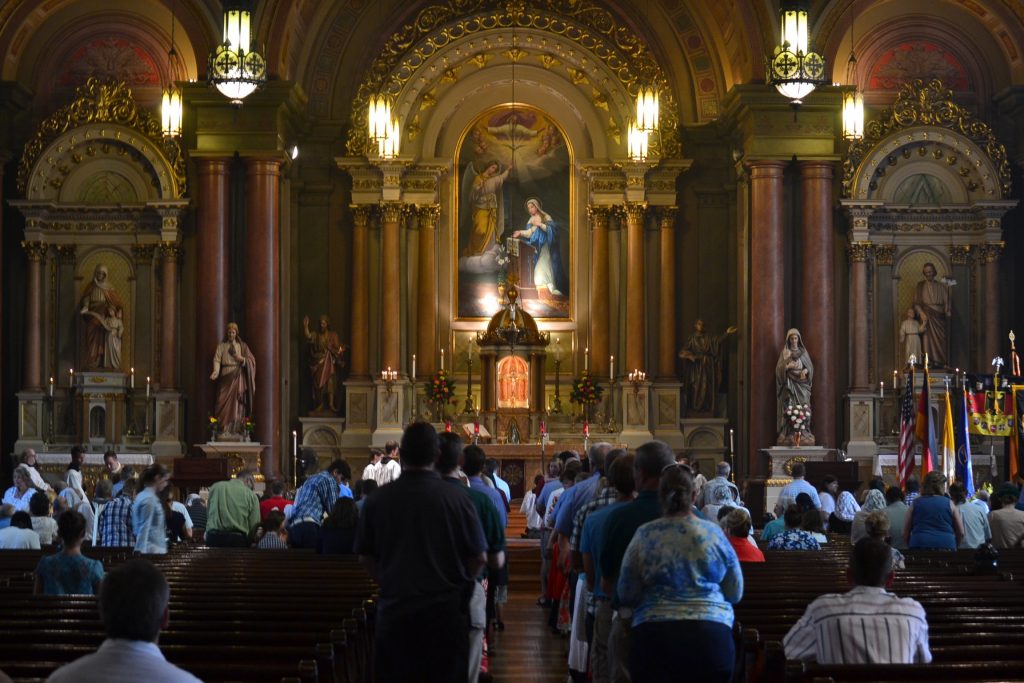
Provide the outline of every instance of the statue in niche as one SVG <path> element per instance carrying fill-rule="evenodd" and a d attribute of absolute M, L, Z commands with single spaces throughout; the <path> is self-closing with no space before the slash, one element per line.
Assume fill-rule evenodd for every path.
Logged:
<path fill-rule="evenodd" d="M 780 354 L 776 367 L 778 445 L 814 445 L 814 437 L 811 431 L 810 410 L 814 367 L 799 330 L 792 328 L 787 332 L 784 346 Z M 788 408 L 806 407 L 808 417 L 796 425 L 796 419 L 789 415 Z"/>
<path fill-rule="evenodd" d="M 340 343 L 337 333 L 330 329 L 329 317 L 325 314 L 319 317 L 318 329 L 310 330 L 308 315 L 303 318 L 304 336 L 310 351 L 310 361 L 309 365 L 312 383 L 313 416 L 328 416 L 337 414 L 336 394 L 337 378 L 344 366 L 343 355 L 347 347 Z"/>
<path fill-rule="evenodd" d="M 217 392 L 213 416 L 217 418 L 221 432 L 226 437 L 242 435 L 244 419 L 252 414 L 252 410 L 255 388 L 255 359 L 247 344 L 240 339 L 238 325 L 232 322 L 228 324 L 224 341 L 217 345 L 213 363 L 213 371 L 209 379 L 217 382 Z"/>
<path fill-rule="evenodd" d="M 944 282 L 936 280 L 937 270 L 933 263 L 929 262 L 924 264 L 922 271 L 924 279 L 917 283 L 913 303 L 915 310 L 927 320 L 926 328 L 921 335 L 922 349 L 928 356 L 929 364 L 933 367 L 943 367 L 947 365 L 948 328 L 951 314 L 949 290 Z"/>
<path fill-rule="evenodd" d="M 723 369 L 722 345 L 725 340 L 738 330 L 735 326 L 728 327 L 723 335 L 706 334 L 704 330 L 704 321 L 698 318 L 694 324 L 694 331 L 678 355 L 684 362 L 683 380 L 686 390 L 687 409 L 685 413 L 689 416 L 709 417 L 715 415 L 718 391 L 722 381 Z"/>
<path fill-rule="evenodd" d="M 919 360 L 923 360 L 923 352 L 922 337 L 928 328 L 928 317 L 917 307 L 912 307 L 907 309 L 905 318 L 902 322 L 899 330 L 900 342 L 903 346 L 903 355 L 905 362 L 909 364 L 912 357 Z"/>
<path fill-rule="evenodd" d="M 109 280 L 109 272 L 107 266 L 101 263 L 94 270 L 93 278 L 83 291 L 79 311 L 85 325 L 84 344 L 84 363 L 87 370 L 122 371 L 121 343 L 124 327 L 123 317 L 124 305 L 121 298 Z"/>

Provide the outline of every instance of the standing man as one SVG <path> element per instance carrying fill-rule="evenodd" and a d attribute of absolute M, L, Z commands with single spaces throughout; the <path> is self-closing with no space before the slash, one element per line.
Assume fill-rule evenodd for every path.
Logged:
<path fill-rule="evenodd" d="M 134 547 L 136 539 L 132 524 L 132 507 L 137 485 L 137 479 L 131 478 L 122 483 L 122 487 L 120 493 L 112 498 L 110 502 L 103 506 L 99 513 L 97 531 L 97 545 L 105 547 Z"/>
<path fill-rule="evenodd" d="M 378 483 L 381 487 L 382 486 L 398 479 L 402 472 L 402 468 L 398 460 L 399 456 L 399 445 L 397 441 L 386 441 L 384 457 L 381 463 L 382 469 Z"/>
<path fill-rule="evenodd" d="M 85 449 L 80 445 L 73 445 L 70 450 L 70 462 L 66 469 L 69 470 L 81 471 L 81 468 L 85 461 Z"/>
<path fill-rule="evenodd" d="M 381 479 L 383 471 L 383 466 L 382 461 L 384 454 L 380 449 L 372 448 L 370 452 L 370 461 L 364 469 L 361 476 L 361 480 L 367 481 L 372 480 L 379 486 L 381 483 Z"/>
<path fill-rule="evenodd" d="M 121 475 L 123 467 L 119 461 L 116 451 L 110 449 L 104 453 L 104 466 L 112 483 L 112 495 L 115 496 L 119 495 L 124 484 Z"/>
<path fill-rule="evenodd" d="M 134 547 L 137 552 L 145 554 L 167 554 L 167 531 L 164 510 L 159 494 L 169 483 L 170 475 L 165 466 L 157 463 L 150 466 L 143 472 L 140 485 L 142 490 L 135 498 L 132 504 L 131 523 L 136 536 Z"/>
<path fill-rule="evenodd" d="M 284 497 L 285 489 L 284 482 L 276 478 L 270 485 L 270 490 L 271 496 L 259 502 L 260 514 L 261 520 L 265 521 L 269 513 L 273 510 L 279 510 L 283 514 L 287 506 L 292 505 L 293 501 Z"/>
<path fill-rule="evenodd" d="M 506 506 L 511 500 L 511 492 L 509 484 L 498 475 L 499 465 L 497 460 L 489 457 L 485 462 L 485 471 L 494 483 L 495 487 L 505 495 Z"/>
<path fill-rule="evenodd" d="M 719 489 L 728 489 L 726 498 L 732 500 L 735 506 L 742 506 L 738 487 L 728 479 L 732 468 L 727 461 L 721 461 L 716 466 L 716 476 L 704 484 L 697 498 L 696 506 L 700 509 L 716 500 L 723 499 L 715 493 Z"/>
<path fill-rule="evenodd" d="M 476 576 L 485 565 L 487 544 L 476 510 L 466 493 L 443 481 L 433 466 L 441 452 L 437 434 L 430 424 L 416 422 L 406 428 L 399 451 L 404 467 L 402 477 L 367 499 L 359 522 L 355 548 L 369 574 L 379 583 L 380 595 L 378 604 L 374 666 L 377 682 L 427 682 L 448 683 L 468 680 L 469 608 Z M 402 643 L 401 657 L 394 654 L 394 643 Z"/>
<path fill-rule="evenodd" d="M 341 458 L 332 461 L 328 469 L 308 478 L 297 492 L 290 519 L 291 523 L 289 530 L 289 544 L 294 548 L 303 548 L 316 549 L 318 545 L 321 525 L 325 517 L 331 510 L 339 497 L 339 489 L 349 465 Z"/>
<path fill-rule="evenodd" d="M 798 462 L 793 464 L 791 469 L 793 480 L 784 486 L 779 494 L 777 505 L 782 506 L 783 510 L 796 503 L 797 496 L 801 493 L 807 493 L 816 509 L 820 510 L 822 506 L 820 498 L 816 489 L 808 482 L 804 479 L 806 471 L 804 463 Z"/>
<path fill-rule="evenodd" d="M 249 547 L 260 522 L 260 507 L 258 498 L 254 492 L 255 486 L 254 471 L 245 469 L 239 472 L 233 480 L 215 482 L 210 488 L 205 541 L 207 545 L 215 547 Z"/>

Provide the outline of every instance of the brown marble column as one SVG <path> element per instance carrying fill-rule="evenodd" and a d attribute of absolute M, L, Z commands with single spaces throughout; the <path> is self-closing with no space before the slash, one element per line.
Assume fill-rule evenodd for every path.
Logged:
<path fill-rule="evenodd" d="M 181 245 L 175 242 L 166 242 L 161 245 L 162 259 L 162 325 L 160 371 L 160 388 L 164 390 L 173 390 L 178 387 L 177 370 L 178 343 L 177 294 L 178 265 L 182 254 Z"/>
<path fill-rule="evenodd" d="M 225 158 L 196 158 L 197 174 L 196 256 L 198 260 L 196 282 L 196 303 L 195 392 L 193 417 L 194 433 L 203 438 L 208 434 L 207 417 L 213 412 L 215 385 L 209 378 L 212 370 L 212 361 L 217 345 L 225 335 L 228 315 L 229 256 L 228 245 L 228 208 L 230 163 Z"/>
<path fill-rule="evenodd" d="M 283 444 L 280 437 L 281 408 L 280 373 L 280 222 L 279 217 L 280 160 L 273 158 L 247 158 L 247 220 L 248 224 L 245 266 L 245 324 L 241 332 L 256 360 L 256 388 L 253 404 L 256 435 L 260 442 L 269 445 L 264 454 L 261 468 L 265 478 L 271 479 L 279 473 L 279 454 Z"/>
<path fill-rule="evenodd" d="M 803 284 L 801 295 L 802 336 L 815 368 L 811 406 L 812 416 L 811 427 L 818 445 L 834 446 L 838 443 L 836 433 L 836 360 L 834 290 L 834 244 L 832 200 L 833 166 L 829 161 L 806 161 L 799 164 L 801 179 L 803 204 L 802 219 L 802 262 Z"/>
<path fill-rule="evenodd" d="M 603 206 L 589 206 L 588 211 L 591 229 L 590 318 L 589 342 L 591 351 L 591 371 L 598 377 L 609 376 L 610 336 L 609 300 L 610 296 L 609 267 L 609 237 L 608 228 L 612 208 Z"/>
<path fill-rule="evenodd" d="M 750 300 L 750 350 L 749 433 L 748 472 L 754 476 L 766 474 L 766 467 L 759 450 L 777 444 L 776 398 L 774 388 L 775 367 L 785 331 L 783 224 L 783 177 L 786 161 L 753 161 L 749 163 L 751 195 Z"/>
<path fill-rule="evenodd" d="M 645 310 L 645 285 L 644 224 L 647 204 L 642 203 L 626 204 L 624 208 L 627 232 L 626 309 L 626 331 L 625 365 L 621 367 L 621 375 L 637 369 L 646 371 L 645 356 L 646 331 Z"/>
<path fill-rule="evenodd" d="M 852 242 L 848 247 L 851 274 L 850 291 L 851 333 L 851 389 L 855 391 L 868 391 L 872 389 L 869 376 L 868 330 L 870 324 L 868 306 L 868 262 L 872 249 L 872 242 Z"/>
<path fill-rule="evenodd" d="M 25 288 L 25 300 L 24 359 L 22 389 L 29 391 L 42 391 L 42 324 L 42 278 L 43 262 L 49 246 L 43 241 L 26 241 L 21 243 L 26 252 L 28 260 Z"/>
<path fill-rule="evenodd" d="M 365 379 L 369 377 L 369 314 L 368 261 L 368 227 L 370 212 L 369 206 L 351 206 L 353 221 L 352 256 L 352 302 L 351 325 L 351 377 L 355 379 Z"/>
<path fill-rule="evenodd" d="M 400 203 L 386 202 L 381 204 L 382 238 L 381 246 L 382 264 L 381 369 L 389 367 L 396 370 L 401 368 L 401 347 L 402 333 L 401 310 L 400 243 L 400 229 L 403 207 Z"/>
<path fill-rule="evenodd" d="M 659 344 L 658 377 L 667 380 L 676 380 L 675 364 L 676 356 L 676 298 L 675 221 L 678 211 L 677 207 L 664 207 L 659 210 L 660 250 L 659 332 Z"/>
<path fill-rule="evenodd" d="M 427 377 L 434 372 L 435 357 L 438 346 L 437 331 L 437 273 L 436 228 L 441 208 L 437 205 L 427 205 L 418 208 L 419 243 L 418 254 L 418 300 L 416 345 L 417 361 L 417 372 L 422 377 Z"/>
<path fill-rule="evenodd" d="M 999 293 L 1000 288 L 999 273 L 999 258 L 1005 246 L 1003 242 L 985 243 L 979 252 L 984 266 L 984 278 L 985 304 L 983 308 L 984 316 L 984 334 L 982 347 L 984 351 L 983 360 L 989 360 L 997 356 L 1003 355 L 1001 351 L 1005 342 L 1000 329 L 1000 319 L 1001 303 Z M 1008 362 L 1005 373 L 1009 374 L 1010 370 Z"/>

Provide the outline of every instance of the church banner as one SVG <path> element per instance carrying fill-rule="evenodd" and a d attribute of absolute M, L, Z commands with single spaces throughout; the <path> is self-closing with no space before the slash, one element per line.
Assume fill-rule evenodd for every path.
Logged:
<path fill-rule="evenodd" d="M 458 318 L 486 318 L 498 311 L 507 284 L 514 283 L 519 289 L 519 300 L 525 310 L 536 318 L 571 319 L 573 252 L 571 184 L 571 151 L 560 127 L 543 112 L 518 104 L 493 108 L 481 114 L 468 128 L 458 149 L 458 192 L 455 248 L 457 265 L 455 290 Z"/>
<path fill-rule="evenodd" d="M 967 397 L 968 410 L 970 418 L 969 427 L 971 433 L 988 436 L 999 436 L 1008 437 L 1014 435 L 1016 422 L 1013 407 L 1013 394 L 1008 385 L 995 388 L 992 375 L 969 375 Z"/>

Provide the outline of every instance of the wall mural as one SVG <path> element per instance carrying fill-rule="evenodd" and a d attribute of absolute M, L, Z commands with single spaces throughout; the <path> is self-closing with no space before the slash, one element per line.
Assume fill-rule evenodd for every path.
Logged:
<path fill-rule="evenodd" d="M 506 105 L 483 113 L 469 127 L 457 153 L 459 173 L 456 255 L 458 262 L 456 289 L 458 318 L 484 318 L 496 312 L 500 304 L 499 287 L 512 280 L 518 284 L 523 308 L 537 318 L 571 319 L 572 276 L 571 151 L 560 128 L 541 111 L 519 105 Z"/>

